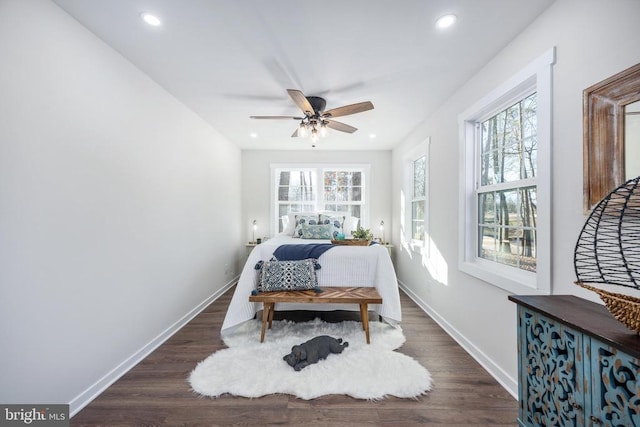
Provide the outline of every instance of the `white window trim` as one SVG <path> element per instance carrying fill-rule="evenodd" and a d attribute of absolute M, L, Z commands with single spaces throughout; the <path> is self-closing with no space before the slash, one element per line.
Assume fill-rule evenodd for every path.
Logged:
<path fill-rule="evenodd" d="M 459 167 L 460 175 L 459 204 L 461 211 L 459 218 L 459 241 L 458 268 L 466 273 L 512 293 L 551 294 L 551 174 L 552 66 L 555 62 L 555 46 L 537 58 L 508 80 L 459 115 L 460 161 Z M 475 124 L 501 109 L 506 108 L 533 90 L 537 91 L 537 247 L 536 251 L 537 261 L 536 273 L 526 271 L 479 258 L 476 253 L 477 229 L 476 225 L 477 209 L 477 200 L 474 198 L 478 165 L 475 140 Z"/>
<path fill-rule="evenodd" d="M 365 229 L 369 221 L 371 181 L 371 164 L 360 164 L 348 163 L 344 164 L 338 163 L 275 163 L 270 165 L 270 235 L 275 236 L 278 232 L 278 224 L 279 218 L 278 205 L 275 200 L 275 171 L 279 169 L 288 169 L 311 170 L 315 171 L 318 188 L 317 197 L 315 203 L 315 209 L 320 212 L 323 201 L 321 200 L 322 194 L 321 188 L 323 187 L 322 175 L 325 170 L 361 170 L 363 173 L 363 182 L 364 190 L 362 194 L 362 206 L 360 223 Z"/>
<path fill-rule="evenodd" d="M 430 194 L 429 187 L 430 181 L 429 177 L 430 173 L 430 157 L 429 153 L 430 143 L 430 138 L 426 138 L 425 140 L 407 153 L 404 158 L 405 170 L 404 183 L 405 203 L 404 210 L 405 214 L 404 223 L 406 225 L 404 231 L 402 245 L 414 252 L 420 253 L 423 256 L 428 257 L 429 246 L 426 242 L 430 239 L 429 216 L 429 202 Z M 425 191 L 425 207 L 424 240 L 419 240 L 413 239 L 412 227 L 413 223 L 412 213 L 413 175 L 413 162 L 422 156 L 426 156 Z"/>

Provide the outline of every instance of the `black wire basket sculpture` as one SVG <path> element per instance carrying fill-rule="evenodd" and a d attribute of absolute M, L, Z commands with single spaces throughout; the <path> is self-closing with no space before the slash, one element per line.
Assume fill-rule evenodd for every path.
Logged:
<path fill-rule="evenodd" d="M 628 181 L 611 192 L 595 206 L 583 227 L 576 245 L 574 255 L 574 265 L 577 278 L 576 284 L 597 293 L 613 316 L 630 329 L 640 334 L 640 298 L 609 290 L 617 286 L 629 290 L 640 290 L 640 177 Z M 606 289 L 594 285 L 607 285 Z"/>

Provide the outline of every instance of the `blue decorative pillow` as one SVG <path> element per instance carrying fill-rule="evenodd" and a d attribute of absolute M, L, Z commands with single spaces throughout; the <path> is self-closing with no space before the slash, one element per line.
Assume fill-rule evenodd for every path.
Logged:
<path fill-rule="evenodd" d="M 333 225 L 329 224 L 310 225 L 306 224 L 301 224 L 301 239 L 332 239 L 333 237 L 332 233 L 333 229 Z"/>
<path fill-rule="evenodd" d="M 296 226 L 292 237 L 297 238 L 302 237 L 302 224 L 313 225 L 318 225 L 318 215 L 296 215 L 295 218 Z"/>
<path fill-rule="evenodd" d="M 339 233 L 343 233 L 344 226 L 345 216 L 337 215 L 332 215 L 320 214 L 320 224 L 329 225 L 332 227 L 331 232 L 331 238 L 336 239 Z"/>
<path fill-rule="evenodd" d="M 260 280 L 258 286 L 258 290 L 262 292 L 293 290 L 315 289 L 318 285 L 316 273 L 316 259 L 304 259 L 306 260 L 286 261 L 281 261 L 273 260 L 263 262 L 261 267 Z"/>

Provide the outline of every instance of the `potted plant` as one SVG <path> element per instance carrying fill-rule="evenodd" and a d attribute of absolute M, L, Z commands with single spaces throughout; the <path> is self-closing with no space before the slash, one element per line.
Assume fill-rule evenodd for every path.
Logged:
<path fill-rule="evenodd" d="M 359 225 L 358 226 L 356 230 L 351 232 L 352 235 L 354 239 L 359 240 L 365 240 L 369 241 L 373 239 L 373 236 L 370 230 L 371 229 L 365 229 Z"/>

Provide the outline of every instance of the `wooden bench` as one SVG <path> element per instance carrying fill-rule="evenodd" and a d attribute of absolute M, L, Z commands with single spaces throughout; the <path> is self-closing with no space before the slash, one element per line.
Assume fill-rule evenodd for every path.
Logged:
<path fill-rule="evenodd" d="M 328 287 L 323 289 L 318 293 L 313 290 L 266 292 L 255 295 L 251 295 L 248 299 L 252 302 L 263 302 L 263 308 L 262 325 L 260 342 L 264 342 L 266 328 L 267 322 L 271 330 L 275 303 L 308 303 L 359 304 L 360 308 L 360 316 L 368 345 L 370 342 L 368 312 L 368 304 L 382 304 L 382 298 L 375 287 Z"/>

